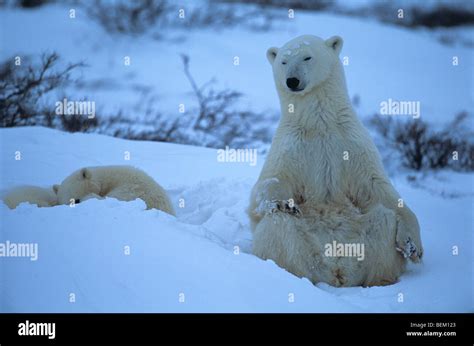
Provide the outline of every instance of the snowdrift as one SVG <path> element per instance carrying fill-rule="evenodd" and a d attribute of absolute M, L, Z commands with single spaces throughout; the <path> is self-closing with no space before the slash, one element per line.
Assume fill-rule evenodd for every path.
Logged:
<path fill-rule="evenodd" d="M 419 217 L 425 249 L 424 264 L 410 266 L 398 284 L 384 287 L 360 288 L 334 288 L 324 284 L 312 285 L 308 280 L 295 277 L 271 261 L 264 261 L 250 254 L 252 238 L 245 211 L 250 190 L 260 171 L 265 158 L 259 156 L 255 166 L 245 163 L 224 163 L 217 161 L 217 150 L 165 143 L 129 141 L 91 134 L 69 134 L 45 128 L 0 129 L 1 171 L 1 190 L 24 184 L 47 186 L 57 183 L 78 167 L 93 165 L 130 164 L 145 170 L 169 192 L 178 214 L 176 218 L 156 210 L 146 210 L 143 201 L 123 202 L 113 199 L 86 201 L 73 207 L 63 206 L 44 208 L 23 204 L 13 211 L 0 203 L 0 242 L 38 243 L 38 259 L 34 261 L 24 257 L 0 257 L 0 311 L 5 312 L 464 312 L 473 310 L 472 295 L 472 194 L 462 194 L 455 198 L 444 198 L 428 189 L 413 188 L 403 176 L 393 181 L 395 186 Z M 442 181 L 433 178 L 427 181 L 432 189 L 450 184 L 450 189 L 465 190 L 471 179 L 469 175 L 447 174 Z M 131 161 L 124 161 L 124 152 L 129 152 Z M 453 246 L 457 246 L 458 254 L 453 256 Z M 22 160 L 14 160 L 19 151 Z"/>

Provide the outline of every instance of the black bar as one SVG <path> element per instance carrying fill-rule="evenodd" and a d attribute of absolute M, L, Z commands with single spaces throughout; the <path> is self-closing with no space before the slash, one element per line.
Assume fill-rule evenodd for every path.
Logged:
<path fill-rule="evenodd" d="M 131 344 L 136 345 L 145 343 L 230 344 L 252 343 L 261 344 L 366 344 L 408 344 L 419 345 L 456 344 L 473 345 L 473 314 L 0 314 L 0 345 L 21 344 L 49 344 L 53 345 L 66 344 Z M 55 339 L 49 339 L 47 335 L 37 336 L 19 336 L 19 323 L 38 323 L 55 323 Z M 406 332 L 455 332 L 457 336 L 408 336 Z M 418 326 L 425 324 L 423 330 Z"/>

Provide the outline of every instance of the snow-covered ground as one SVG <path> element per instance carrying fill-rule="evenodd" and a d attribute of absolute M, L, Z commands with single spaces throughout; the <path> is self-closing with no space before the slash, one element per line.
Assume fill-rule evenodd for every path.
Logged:
<path fill-rule="evenodd" d="M 103 312 L 107 311 L 210 312 L 456 312 L 473 311 L 472 292 L 473 239 L 472 176 L 450 174 L 443 178 L 452 189 L 472 193 L 455 199 L 435 195 L 424 189 L 410 187 L 405 178 L 394 179 L 395 186 L 419 217 L 425 250 L 424 262 L 420 265 L 411 265 L 398 283 L 390 286 L 366 288 L 334 288 L 324 284 L 313 285 L 306 279 L 297 278 L 272 262 L 259 259 L 251 254 L 251 235 L 245 211 L 250 190 L 258 175 L 264 158 L 259 156 L 257 165 L 218 162 L 216 150 L 164 143 L 128 141 L 99 135 L 62 133 L 56 130 L 37 128 L 1 129 L 1 189 L 20 184 L 47 186 L 57 183 L 77 168 L 90 165 L 131 164 L 145 170 L 167 189 L 177 210 L 177 218 L 155 210 L 146 210 L 143 201 L 122 202 L 112 199 L 87 201 L 73 207 L 67 206 L 44 208 L 23 204 L 13 211 L 0 204 L 0 242 L 38 243 L 38 258 L 1 258 L 0 310 L 8 312 Z M 131 161 L 124 161 L 124 151 L 130 151 Z M 15 151 L 21 151 L 22 160 L 15 161 Z M 458 246 L 458 255 L 453 255 L 453 246 Z M 70 302 L 71 293 L 75 295 L 75 303 Z M 180 198 L 184 201 L 184 207 L 179 207 Z"/>

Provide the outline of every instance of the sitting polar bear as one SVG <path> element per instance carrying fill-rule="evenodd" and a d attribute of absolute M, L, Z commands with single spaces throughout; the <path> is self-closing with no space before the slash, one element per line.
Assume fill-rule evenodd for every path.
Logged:
<path fill-rule="evenodd" d="M 53 188 L 57 195 L 59 205 L 60 204 L 80 203 L 80 202 L 93 197 L 99 198 L 112 197 L 124 201 L 130 201 L 139 198 L 145 202 L 148 209 L 156 208 L 170 214 L 175 215 L 171 202 L 164 189 L 142 170 L 129 166 L 104 166 L 102 167 L 91 167 L 83 168 L 73 173 L 69 176 L 59 185 L 54 185 Z"/>
<path fill-rule="evenodd" d="M 4 196 L 3 200 L 7 206 L 11 209 L 15 209 L 19 204 L 24 203 L 28 203 L 37 205 L 39 207 L 49 207 L 57 205 L 58 203 L 57 197 L 52 187 L 46 188 L 34 186 L 20 186 L 11 190 Z"/>
<path fill-rule="evenodd" d="M 418 263 L 423 253 L 417 218 L 400 197 L 385 174 L 377 150 L 368 133 L 353 111 L 346 87 L 344 72 L 339 56 L 344 40 L 336 36 L 326 40 L 314 36 L 306 35 L 292 40 L 280 48 L 268 48 L 267 57 L 272 66 L 277 91 L 279 95 L 282 116 L 261 174 L 252 191 L 248 212 L 253 234 L 253 252 L 261 258 L 274 260 L 277 264 L 298 276 L 309 278 L 313 283 L 324 282 L 336 286 L 368 286 L 394 283 L 405 269 L 406 257 Z M 355 248 L 364 252 L 356 256 L 352 253 Z"/>

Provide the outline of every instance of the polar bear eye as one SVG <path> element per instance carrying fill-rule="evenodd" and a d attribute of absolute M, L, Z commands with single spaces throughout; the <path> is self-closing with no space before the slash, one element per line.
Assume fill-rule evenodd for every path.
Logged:
<path fill-rule="evenodd" d="M 308 61 L 312 59 L 311 57 L 307 57 L 303 60 L 306 61 Z"/>
<path fill-rule="evenodd" d="M 283 66 L 284 65 L 288 64 L 286 62 L 282 62 Z"/>

